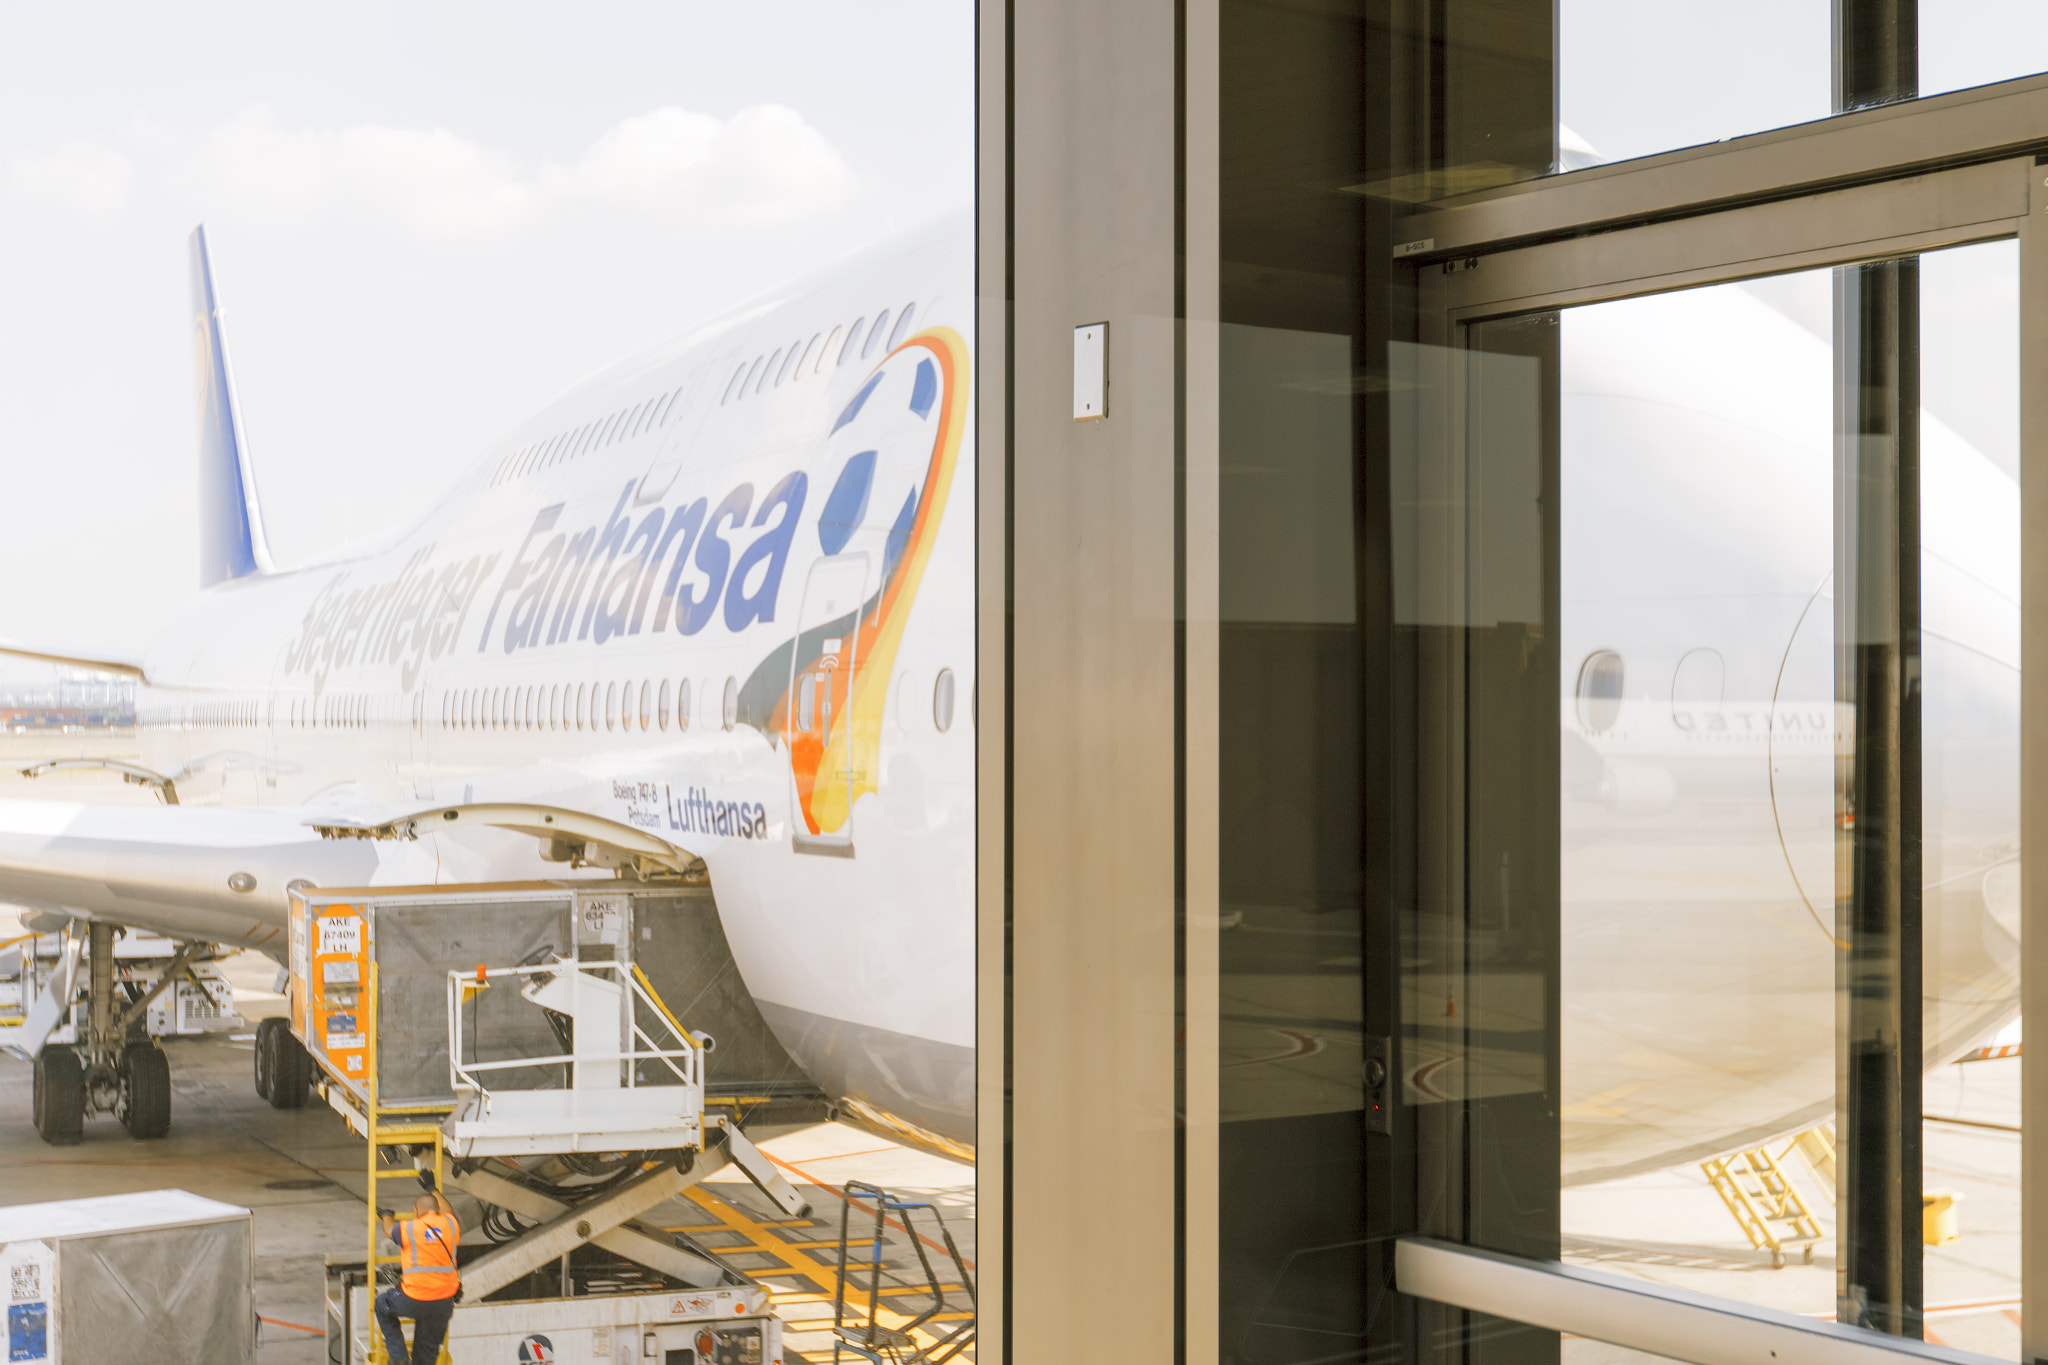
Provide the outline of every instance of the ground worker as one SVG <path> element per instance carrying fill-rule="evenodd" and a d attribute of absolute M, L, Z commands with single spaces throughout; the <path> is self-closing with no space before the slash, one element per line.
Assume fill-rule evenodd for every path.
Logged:
<path fill-rule="evenodd" d="M 460 1238 L 460 1226 L 447 1199 L 437 1190 L 433 1173 L 423 1170 L 418 1175 L 423 1192 L 415 1201 L 413 1218 L 400 1222 L 391 1210 L 378 1209 L 384 1233 L 400 1248 L 402 1276 L 400 1287 L 383 1289 L 375 1300 L 375 1313 L 391 1365 L 436 1365 L 459 1291 L 456 1251 Z M 400 1320 L 410 1318 L 416 1326 L 410 1355 L 402 1335 Z"/>

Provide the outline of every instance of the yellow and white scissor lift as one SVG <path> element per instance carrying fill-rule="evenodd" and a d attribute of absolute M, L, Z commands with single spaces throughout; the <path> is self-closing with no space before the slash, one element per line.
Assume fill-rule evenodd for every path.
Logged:
<path fill-rule="evenodd" d="M 714 1039 L 685 1026 L 657 992 L 635 954 L 657 940 L 675 888 L 660 883 L 571 881 L 461 886 L 294 890 L 290 915 L 289 1017 L 258 1030 L 257 1087 L 278 1107 L 295 1107 L 316 1090 L 367 1141 L 368 1210 L 364 1258 L 329 1264 L 330 1358 L 380 1363 L 384 1354 L 370 1315 L 371 1281 L 400 1258 L 380 1247 L 379 1204 L 408 1213 L 419 1170 L 432 1169 L 439 1187 L 484 1207 L 480 1228 L 497 1243 L 460 1263 L 464 1296 L 451 1322 L 450 1341 L 543 1338 L 554 1359 L 612 1359 L 620 1332 L 649 1349 L 712 1337 L 716 1359 L 767 1365 L 780 1361 L 780 1328 L 760 1287 L 674 1237 L 631 1220 L 733 1163 L 791 1218 L 808 1214 L 804 1200 L 706 1092 L 705 1067 Z"/>

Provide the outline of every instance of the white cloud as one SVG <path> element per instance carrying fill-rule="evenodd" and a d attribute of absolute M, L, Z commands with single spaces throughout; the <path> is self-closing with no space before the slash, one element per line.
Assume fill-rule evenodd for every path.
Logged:
<path fill-rule="evenodd" d="M 509 153 L 481 146 L 446 129 L 417 129 L 365 124 L 336 129 L 289 129 L 265 106 L 247 107 L 204 134 L 195 148 L 192 168 L 203 189 L 221 197 L 232 208 L 259 216 L 291 218 L 353 210 L 381 216 L 432 235 L 465 236 L 505 229 L 526 217 L 533 207 L 534 189 Z"/>
<path fill-rule="evenodd" d="M 24 197 L 95 211 L 116 210 L 124 205 L 132 173 L 131 163 L 123 153 L 87 140 L 72 139 L 40 151 L 21 152 L 9 159 L 10 189 Z"/>
<path fill-rule="evenodd" d="M 447 129 L 368 124 L 331 128 L 287 126 L 269 106 L 251 105 L 197 134 L 157 124 L 131 126 L 122 146 L 78 140 L 15 156 L 10 167 L 15 191 L 84 208 L 118 209 L 139 166 L 210 208 L 273 223 L 361 215 L 428 237 L 458 240 L 506 234 L 554 214 L 585 208 L 624 211 L 674 227 L 745 227 L 801 220 L 845 203 L 857 183 L 845 157 L 795 110 L 775 105 L 748 106 L 724 118 L 669 105 L 627 118 L 600 134 L 573 163 L 526 162 L 506 149 L 486 145 Z"/>
<path fill-rule="evenodd" d="M 626 119 L 600 136 L 572 168 L 546 175 L 541 182 L 571 197 L 675 213 L 699 211 L 714 203 L 731 222 L 781 221 L 832 206 L 851 190 L 853 178 L 843 156 L 796 112 L 783 106 L 765 105 L 743 109 L 724 120 L 670 106 Z"/>

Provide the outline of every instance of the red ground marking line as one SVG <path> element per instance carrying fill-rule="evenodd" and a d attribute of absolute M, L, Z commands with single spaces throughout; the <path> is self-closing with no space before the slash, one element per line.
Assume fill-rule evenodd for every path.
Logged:
<path fill-rule="evenodd" d="M 258 1315 L 258 1320 L 263 1323 L 295 1330 L 318 1336 L 325 1336 L 325 1329 L 310 1327 L 287 1321 Z"/>
<path fill-rule="evenodd" d="M 865 1201 L 857 1198 L 849 1198 L 842 1187 L 834 1186 L 805 1172 L 795 1165 L 764 1151 L 770 1161 L 797 1175 L 802 1179 L 832 1193 L 844 1203 L 852 1204 L 865 1210 L 869 1208 Z M 942 1254 L 950 1254 L 942 1244 L 935 1242 L 921 1234 L 913 1234 L 902 1224 L 885 1216 L 883 1221 L 888 1225 L 907 1235 L 912 1235 L 923 1245 Z M 962 1262 L 965 1269 L 972 1270 L 977 1268 L 974 1262 L 963 1257 Z M 834 1158 L 812 1158 L 813 1162 Z M 879 1152 L 895 1149 L 874 1149 Z"/>
<path fill-rule="evenodd" d="M 2018 1321 L 2016 1310 L 2021 1301 L 2018 1297 L 1978 1301 L 1959 1301 L 1926 1305 L 1922 1310 L 1923 1315 L 1957 1315 L 1979 1312 L 2000 1311 Z M 1829 1309 L 1799 1314 L 1807 1319 L 1826 1320 L 1835 1320 L 1837 1314 Z"/>

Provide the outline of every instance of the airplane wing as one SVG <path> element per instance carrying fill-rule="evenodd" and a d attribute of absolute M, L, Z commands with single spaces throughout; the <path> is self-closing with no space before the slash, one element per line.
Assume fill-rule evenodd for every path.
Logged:
<path fill-rule="evenodd" d="M 141 656 L 120 655 L 102 651 L 73 649 L 51 644 L 36 644 L 0 637 L 0 655 L 15 657 L 121 675 L 147 681 Z"/>
<path fill-rule="evenodd" d="M 328 887 L 376 885 L 384 858 L 379 844 L 481 826 L 536 837 L 562 862 L 642 872 L 702 873 L 694 855 L 642 830 L 585 812 L 534 804 L 478 803 L 421 808 L 360 805 L 295 807 L 137 806 L 0 799 L 0 901 L 273 953 L 282 949 L 291 885 L 301 880 Z"/>
<path fill-rule="evenodd" d="M 281 950 L 291 881 L 302 878 L 324 885 L 361 885 L 373 880 L 379 859 L 373 844 L 324 838 L 301 810 L 227 807 L 101 805 L 88 803 L 0 800 L 0 901 L 238 946 Z"/>

